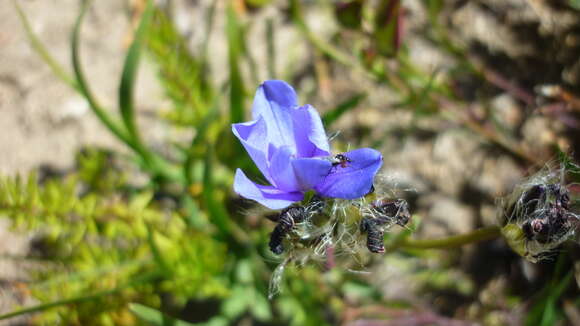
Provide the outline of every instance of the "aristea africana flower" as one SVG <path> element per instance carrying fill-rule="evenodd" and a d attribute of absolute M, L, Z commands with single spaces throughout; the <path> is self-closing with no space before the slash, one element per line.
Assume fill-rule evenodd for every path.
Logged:
<path fill-rule="evenodd" d="M 232 124 L 232 130 L 270 185 L 254 184 L 239 168 L 236 172 L 234 183 L 234 191 L 245 198 L 254 200 L 271 209 L 281 209 L 303 199 L 306 191 L 313 190 L 322 197 L 353 199 L 361 197 L 368 193 L 372 186 L 374 176 L 382 164 L 382 156 L 378 151 L 368 148 L 358 149 L 335 156 L 331 154 L 327 137 L 318 112 L 310 105 L 298 106 L 296 93 L 292 87 L 283 81 L 270 80 L 263 83 L 258 89 L 254 99 L 252 111 L 252 121 Z"/>

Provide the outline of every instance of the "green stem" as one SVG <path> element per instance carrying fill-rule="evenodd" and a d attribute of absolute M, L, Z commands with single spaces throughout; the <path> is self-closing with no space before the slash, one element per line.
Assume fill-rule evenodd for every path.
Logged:
<path fill-rule="evenodd" d="M 13 3 L 16 9 L 18 15 L 22 23 L 29 41 L 33 49 L 36 51 L 52 70 L 55 75 L 72 88 L 80 92 L 79 86 L 75 80 L 68 74 L 56 60 L 52 57 L 47 49 L 34 32 L 27 17 L 19 4 L 16 0 L 13 0 Z"/>
<path fill-rule="evenodd" d="M 85 98 L 88 102 L 91 109 L 103 124 L 119 139 L 128 145 L 132 145 L 131 140 L 125 129 L 120 126 L 118 122 L 113 120 L 99 104 L 91 92 L 84 75 L 80 61 L 79 47 L 81 26 L 90 1 L 87 1 L 82 4 L 81 12 L 77 18 L 73 32 L 71 41 L 72 63 L 74 72 L 78 87 Z"/>
<path fill-rule="evenodd" d="M 157 271 L 153 271 L 153 272 L 146 274 L 141 277 L 119 287 L 109 290 L 100 291 L 87 295 L 64 299 L 21 309 L 8 313 L 0 315 L 0 320 L 11 318 L 26 314 L 38 312 L 64 305 L 68 305 L 96 299 L 101 297 L 115 294 L 127 288 L 148 282 L 160 276 L 162 274 Z"/>
<path fill-rule="evenodd" d="M 154 175 L 165 179 L 172 180 L 183 181 L 180 172 L 168 162 L 159 156 L 147 150 L 143 144 L 137 139 L 135 128 L 132 124 L 132 117 L 128 118 L 131 122 L 125 127 L 117 121 L 112 118 L 98 102 L 91 92 L 82 69 L 79 52 L 80 34 L 83 18 L 91 1 L 86 1 L 82 6 L 81 12 L 78 17 L 73 32 L 71 46 L 73 67 L 79 90 L 88 102 L 91 109 L 103 124 L 120 140 L 128 146 L 143 159 L 143 163 L 151 170 Z M 129 103 L 121 103 L 122 105 L 133 106 Z"/>
<path fill-rule="evenodd" d="M 310 42 L 320 51 L 334 60 L 356 71 L 361 72 L 372 80 L 377 80 L 381 78 L 369 71 L 359 64 L 359 60 L 350 56 L 322 39 L 318 38 L 310 29 L 304 20 L 298 0 L 292 0 L 291 4 L 292 14 L 295 23 L 299 29 Z M 537 160 L 522 149 L 517 146 L 512 144 L 492 131 L 487 130 L 481 126 L 468 120 L 464 121 L 460 120 L 455 114 L 451 116 L 448 114 L 442 116 L 451 121 L 457 123 L 463 123 L 471 130 L 503 148 L 517 157 L 525 161 L 538 165 Z M 401 92 L 408 95 L 412 92 L 412 88 L 407 81 L 391 71 L 387 71 L 386 77 L 389 83 L 390 83 Z M 437 87 L 433 89 L 440 95 L 439 97 L 445 99 L 447 103 L 451 102 L 449 95 Z M 418 70 L 412 66 L 409 62 L 404 60 L 404 55 L 399 62 L 408 68 L 413 68 L 416 76 Z M 471 62 L 466 61 L 470 70 L 477 71 Z M 458 50 L 451 53 L 462 53 Z"/>
<path fill-rule="evenodd" d="M 376 81 L 376 76 L 358 64 L 358 60 L 344 53 L 329 43 L 317 37 L 312 31 L 306 23 L 303 17 L 301 8 L 298 0 L 291 0 L 291 15 L 296 25 L 308 40 L 319 50 L 334 60 L 363 74 Z"/>
<path fill-rule="evenodd" d="M 38 290 L 44 290 L 50 286 L 54 286 L 65 282 L 70 283 L 85 280 L 89 278 L 93 278 L 102 277 L 106 275 L 110 275 L 119 274 L 133 268 L 140 268 L 148 264 L 153 263 L 153 260 L 150 256 L 142 259 L 123 262 L 116 265 L 110 265 L 96 268 L 86 271 L 79 271 L 66 274 L 62 274 L 41 282 L 31 285 L 31 288 Z"/>
<path fill-rule="evenodd" d="M 402 239 L 401 241 L 393 243 L 387 250 L 390 251 L 401 248 L 412 249 L 444 249 L 457 248 L 469 244 L 493 239 L 499 237 L 501 234 L 501 229 L 497 226 L 489 226 L 483 228 L 477 229 L 471 232 L 464 234 L 452 236 L 446 238 L 434 239 L 424 239 L 418 240 L 408 239 Z"/>

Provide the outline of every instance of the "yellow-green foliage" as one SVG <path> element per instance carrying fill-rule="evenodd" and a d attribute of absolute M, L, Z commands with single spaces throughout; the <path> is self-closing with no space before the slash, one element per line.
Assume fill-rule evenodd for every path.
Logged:
<path fill-rule="evenodd" d="M 114 163 L 114 153 L 111 151 L 94 148 L 86 148 L 79 152 L 76 157 L 79 181 L 89 186 L 91 191 L 101 193 L 105 193 L 120 189 L 127 181 L 127 176 Z"/>
<path fill-rule="evenodd" d="M 36 319 L 39 323 L 48 324 L 56 322 L 68 325 L 106 325 L 133 324 L 137 321 L 127 310 L 128 302 L 140 302 L 154 307 L 160 305 L 159 293 L 170 292 L 180 304 L 187 298 L 225 295 L 226 289 L 223 280 L 218 278 L 223 269 L 226 248 L 211 237 L 188 226 L 183 217 L 155 206 L 151 200 L 153 194 L 146 192 L 127 198 L 123 195 L 112 193 L 107 194 L 85 193 L 89 186 L 78 182 L 78 175 L 72 175 L 60 180 L 49 180 L 40 186 L 36 177 L 32 175 L 27 178 L 0 178 L 0 213 L 13 221 L 16 228 L 22 230 L 31 230 L 39 234 L 43 244 L 42 257 L 48 259 L 46 266 L 35 272 L 31 292 L 41 302 L 46 303 L 72 298 L 88 296 L 97 293 L 96 298 L 67 305 L 43 313 Z"/>
<path fill-rule="evenodd" d="M 156 9 L 154 13 L 153 21 L 150 26 L 146 48 L 159 69 L 159 77 L 168 97 L 172 100 L 173 109 L 166 112 L 165 116 L 174 123 L 184 125 L 199 125 L 208 112 L 208 105 L 213 97 L 214 92 L 208 78 L 207 68 L 203 56 L 194 56 L 188 47 L 186 40 L 176 29 L 173 22 L 169 20 L 163 11 Z"/>

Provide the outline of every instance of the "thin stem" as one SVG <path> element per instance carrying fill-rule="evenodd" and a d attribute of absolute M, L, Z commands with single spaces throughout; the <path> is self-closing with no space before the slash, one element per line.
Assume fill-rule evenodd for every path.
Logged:
<path fill-rule="evenodd" d="M 69 86 L 77 91 L 80 91 L 79 85 L 63 68 L 51 55 L 47 49 L 34 32 L 27 17 L 19 4 L 16 0 L 13 0 L 13 3 L 16 9 L 18 15 L 22 23 L 26 33 L 29 41 L 32 47 L 41 57 L 52 70 L 54 74 L 58 77 Z"/>
<path fill-rule="evenodd" d="M 309 28 L 302 15 L 301 9 L 297 0 L 292 0 L 292 16 L 296 25 L 308 40 L 319 50 L 326 55 L 338 62 L 357 71 L 361 72 L 366 76 L 375 81 L 380 78 L 366 69 L 358 63 L 358 59 L 354 58 L 327 42 L 317 37 Z M 522 148 L 506 140 L 494 132 L 486 129 L 473 121 L 459 119 L 456 114 L 448 114 L 442 116 L 451 121 L 457 123 L 463 123 L 467 128 L 494 143 L 518 157 L 533 164 L 538 164 L 538 160 Z M 398 90 L 407 96 L 412 95 L 412 87 L 402 78 L 392 71 L 386 71 L 386 80 Z M 434 87 L 440 96 L 437 98 L 444 99 L 447 104 L 451 104 L 448 94 Z M 409 62 L 405 62 L 404 57 L 401 57 L 400 63 L 417 71 Z M 471 65 L 473 63 L 467 62 Z"/>
<path fill-rule="evenodd" d="M 489 226 L 483 228 L 477 229 L 471 232 L 464 234 L 452 236 L 446 238 L 434 239 L 420 239 L 422 240 L 405 239 L 394 243 L 386 250 L 391 251 L 401 248 L 414 249 L 447 249 L 461 247 L 461 246 L 474 243 L 493 239 L 498 237 L 502 234 L 499 226 Z"/>
<path fill-rule="evenodd" d="M 361 73 L 374 80 L 377 80 L 376 76 L 358 64 L 358 60 L 355 58 L 343 52 L 329 43 L 317 37 L 316 35 L 309 27 L 306 23 L 303 16 L 299 1 L 293 0 L 291 3 L 291 14 L 295 24 L 307 39 L 319 50 L 334 60 Z"/>
<path fill-rule="evenodd" d="M 93 112 L 104 125 L 119 139 L 133 148 L 134 148 L 132 141 L 127 132 L 117 121 L 113 120 L 99 104 L 90 90 L 81 67 L 79 49 L 81 26 L 88 7 L 90 3 L 89 1 L 82 3 L 81 11 L 76 21 L 73 31 L 71 41 L 72 63 L 74 72 L 78 87 L 81 93 L 85 98 L 89 104 L 89 106 Z"/>
<path fill-rule="evenodd" d="M 78 88 L 89 104 L 89 106 L 93 112 L 98 118 L 115 136 L 129 147 L 140 156 L 144 164 L 154 175 L 165 179 L 172 180 L 182 181 L 181 175 L 177 169 L 164 159 L 158 155 L 149 151 L 139 140 L 136 136 L 136 132 L 134 127 L 130 127 L 130 122 L 128 129 L 118 121 L 109 115 L 103 107 L 98 102 L 91 91 L 82 69 L 79 50 L 81 28 L 84 16 L 91 1 L 87 1 L 82 4 L 81 12 L 78 17 L 73 31 L 71 43 L 72 60 L 73 68 Z M 127 105 L 126 103 L 121 105 Z"/>
<path fill-rule="evenodd" d="M 0 320 L 3 320 L 26 314 L 42 311 L 64 305 L 68 305 L 93 300 L 105 296 L 113 295 L 127 288 L 148 282 L 160 276 L 162 274 L 158 271 L 153 271 L 135 279 L 128 283 L 113 289 L 109 290 L 98 291 L 88 295 L 64 299 L 42 304 L 20 309 L 12 312 L 0 315 Z"/>

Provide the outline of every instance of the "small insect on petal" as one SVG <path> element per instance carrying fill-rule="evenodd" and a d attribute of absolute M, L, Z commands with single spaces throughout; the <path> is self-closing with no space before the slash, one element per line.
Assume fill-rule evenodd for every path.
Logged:
<path fill-rule="evenodd" d="M 332 165 L 333 167 L 341 165 L 339 167 L 346 168 L 348 163 L 352 163 L 352 160 L 345 155 L 343 154 L 336 154 L 332 159 Z"/>
<path fill-rule="evenodd" d="M 361 148 L 328 158 L 332 165 L 330 171 L 326 176 L 314 189 L 321 196 L 330 198 L 355 199 L 365 196 L 370 190 L 372 186 L 374 177 L 382 164 L 382 155 L 378 151 L 368 148 Z"/>

